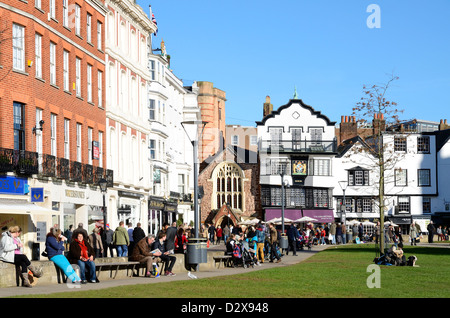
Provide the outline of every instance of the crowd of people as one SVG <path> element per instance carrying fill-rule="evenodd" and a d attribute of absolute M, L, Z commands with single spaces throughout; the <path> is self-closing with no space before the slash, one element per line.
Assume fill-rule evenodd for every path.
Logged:
<path fill-rule="evenodd" d="M 52 227 L 46 237 L 44 255 L 74 283 L 97 283 L 95 259 L 105 257 L 126 257 L 146 265 L 146 277 L 156 277 L 155 264 L 163 264 L 165 276 L 176 276 L 172 271 L 176 260 L 175 253 L 186 253 L 188 238 L 193 235 L 193 229 L 185 224 L 177 227 L 176 222 L 171 224 L 165 223 L 157 235 L 146 235 L 139 222 L 134 229 L 130 223 L 126 227 L 122 220 L 114 231 L 106 223 L 106 230 L 101 227 L 94 227 L 91 234 L 86 231 L 81 222 L 75 230 L 72 225 L 63 233 L 57 224 Z M 265 262 L 280 262 L 282 256 L 291 253 L 296 256 L 298 251 L 316 245 L 347 244 L 347 233 L 351 233 L 353 238 L 357 240 L 378 243 L 383 232 L 386 243 L 392 243 L 397 248 L 404 243 L 401 227 L 389 224 L 381 231 L 379 221 L 369 232 L 360 224 L 345 225 L 340 223 L 322 224 L 305 223 L 287 224 L 285 234 L 288 244 L 285 250 L 280 249 L 281 231 L 272 223 L 261 222 L 255 225 L 243 226 L 224 225 L 216 227 L 212 224 L 202 224 L 198 234 L 208 240 L 208 246 L 224 243 L 228 254 L 232 254 L 236 247 L 245 242 L 254 257 L 255 264 L 259 265 Z M 42 274 L 42 270 L 31 265 L 30 260 L 23 253 L 23 245 L 20 240 L 21 228 L 17 226 L 13 226 L 3 231 L 0 247 L 0 261 L 12 263 L 19 267 L 24 287 L 31 287 L 29 280 L 29 272 L 38 279 Z M 435 226 L 431 221 L 427 228 L 429 234 L 428 241 L 432 244 L 434 236 L 443 241 L 449 240 L 449 230 L 444 226 Z M 422 236 L 421 227 L 413 222 L 409 228 L 410 243 L 415 246 Z M 77 265 L 80 270 L 78 275 L 73 265 Z"/>

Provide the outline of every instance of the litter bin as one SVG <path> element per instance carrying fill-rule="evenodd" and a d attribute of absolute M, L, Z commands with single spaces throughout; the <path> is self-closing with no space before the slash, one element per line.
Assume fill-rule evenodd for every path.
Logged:
<path fill-rule="evenodd" d="M 188 264 L 196 264 L 207 263 L 207 239 L 205 238 L 189 238 L 187 245 L 187 256 Z"/>
<path fill-rule="evenodd" d="M 283 249 L 288 249 L 288 239 L 286 235 L 284 234 L 281 235 L 280 244 L 280 248 Z"/>
<path fill-rule="evenodd" d="M 352 233 L 347 233 L 346 237 L 347 235 L 347 243 L 348 243 L 352 242 L 353 238 L 353 237 Z"/>
<path fill-rule="evenodd" d="M 38 243 L 32 243 L 32 260 L 40 260 L 40 244 Z"/>

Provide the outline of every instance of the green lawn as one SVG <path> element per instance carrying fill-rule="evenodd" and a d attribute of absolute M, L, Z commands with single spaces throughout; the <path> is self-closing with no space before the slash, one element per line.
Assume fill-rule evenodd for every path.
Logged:
<path fill-rule="evenodd" d="M 450 296 L 450 248 L 404 246 L 406 257 L 413 255 L 418 256 L 417 267 L 380 266 L 380 288 L 369 288 L 366 282 L 373 271 L 367 272 L 367 267 L 372 264 L 375 256 L 374 245 L 365 244 L 332 247 L 315 255 L 302 263 L 295 265 L 251 272 L 243 274 L 196 280 L 179 281 L 146 285 L 138 285 L 113 288 L 107 290 L 81 291 L 45 295 L 41 297 L 110 298 L 153 298 L 157 297 L 172 298 L 278 298 L 286 297 L 295 298 L 375 298 L 379 297 L 388 298 L 400 297 L 405 298 L 441 298 Z"/>

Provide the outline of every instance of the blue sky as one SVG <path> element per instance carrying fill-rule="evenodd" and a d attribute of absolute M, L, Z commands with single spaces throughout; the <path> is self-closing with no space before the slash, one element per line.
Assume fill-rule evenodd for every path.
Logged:
<path fill-rule="evenodd" d="M 400 78 L 391 89 L 388 98 L 398 103 L 398 108 L 405 111 L 400 118 L 405 120 L 415 118 L 434 121 L 450 118 L 450 0 L 421 1 L 413 0 L 344 0 L 280 0 L 276 2 L 263 0 L 153 0 L 147 1 L 137 0 L 138 4 L 148 13 L 150 4 L 159 28 L 157 36 L 153 36 L 153 48 L 160 47 L 161 38 L 165 42 L 167 54 L 171 55 L 171 68 L 177 77 L 189 84 L 194 80 L 214 82 L 214 86 L 226 92 L 226 123 L 253 126 L 262 118 L 263 103 L 268 94 L 275 109 L 287 103 L 293 96 L 295 87 L 299 97 L 306 103 L 338 123 L 342 115 L 351 115 L 353 107 L 363 95 L 362 85 L 384 84 L 392 73 Z M 377 4 L 380 10 L 380 28 L 368 28 L 367 21 L 373 12 L 366 12 L 370 4 Z"/>

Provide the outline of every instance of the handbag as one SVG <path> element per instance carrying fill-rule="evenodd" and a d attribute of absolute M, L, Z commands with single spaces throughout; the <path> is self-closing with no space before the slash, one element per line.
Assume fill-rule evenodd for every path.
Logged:
<path fill-rule="evenodd" d="M 48 254 L 46 250 L 45 250 L 40 254 L 44 257 L 48 257 Z"/>

